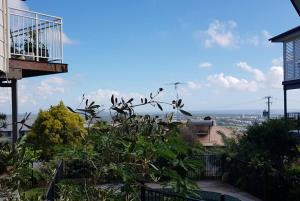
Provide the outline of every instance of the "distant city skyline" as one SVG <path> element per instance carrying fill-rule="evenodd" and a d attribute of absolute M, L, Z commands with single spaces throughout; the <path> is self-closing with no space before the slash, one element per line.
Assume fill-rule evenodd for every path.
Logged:
<path fill-rule="evenodd" d="M 61 0 L 44 1 L 32 0 L 24 2 L 17 0 L 8 0 L 11 6 L 40 12 L 63 17 L 64 21 L 64 61 L 69 64 L 69 73 L 58 75 L 28 79 L 24 79 L 19 82 L 19 112 L 30 112 L 37 113 L 39 109 L 44 109 L 63 100 L 66 104 L 74 107 L 78 105 L 80 98 L 83 94 L 99 103 L 108 106 L 111 94 L 126 98 L 133 97 L 138 100 L 161 87 L 165 89 L 161 99 L 169 102 L 176 97 L 174 87 L 166 84 L 179 81 L 186 84 L 179 86 L 178 93 L 183 99 L 187 110 L 193 111 L 212 110 L 256 110 L 261 111 L 266 108 L 264 97 L 269 95 L 273 97 L 272 111 L 283 110 L 283 92 L 281 83 L 283 78 L 282 61 L 282 44 L 271 44 L 268 39 L 276 35 L 299 25 L 300 19 L 290 1 L 274 0 L 246 0 L 242 1 L 230 0 L 226 1 L 192 0 L 183 1 L 179 0 L 148 0 L 108 1 L 100 0 L 79 1 Z M 10 93 L 8 89 L 0 88 L 0 111 L 10 114 Z M 289 111 L 300 110 L 300 90 L 289 91 Z M 147 106 L 144 111 L 156 111 Z"/>

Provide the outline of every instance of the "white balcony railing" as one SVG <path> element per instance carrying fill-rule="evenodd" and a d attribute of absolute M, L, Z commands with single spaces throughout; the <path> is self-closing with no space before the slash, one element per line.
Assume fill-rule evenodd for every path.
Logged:
<path fill-rule="evenodd" d="M 56 63 L 59 62 L 63 63 L 63 43 L 62 20 L 61 18 L 39 13 L 12 8 L 9 8 L 9 24 L 9 30 L 8 28 L 10 39 L 10 58 L 27 60 L 45 62 L 52 62 Z"/>

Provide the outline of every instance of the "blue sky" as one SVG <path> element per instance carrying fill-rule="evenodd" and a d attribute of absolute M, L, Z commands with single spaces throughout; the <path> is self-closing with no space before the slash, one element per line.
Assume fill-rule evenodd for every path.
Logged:
<path fill-rule="evenodd" d="M 263 97 L 269 95 L 274 97 L 273 108 L 281 109 L 283 104 L 282 99 L 282 44 L 269 44 L 268 38 L 299 25 L 300 19 L 289 1 L 277 0 L 228 0 L 224 1 L 208 0 L 129 0 L 125 1 L 117 0 L 75 0 L 54 0 L 50 1 L 28 0 L 26 5 L 21 5 L 14 0 L 9 0 L 22 7 L 27 7 L 31 10 L 63 17 L 64 21 L 64 32 L 67 37 L 65 41 L 64 58 L 65 62 L 69 64 L 69 74 L 26 79 L 19 82 L 20 94 L 20 112 L 30 111 L 36 112 L 41 108 L 46 108 L 60 100 L 64 100 L 68 105 L 76 106 L 82 93 L 106 106 L 111 93 L 126 97 L 132 96 L 138 98 L 161 87 L 166 89 L 161 99 L 170 101 L 174 96 L 174 88 L 165 84 L 178 81 L 186 83 L 180 87 L 179 92 L 185 103 L 188 110 L 261 109 L 265 108 Z M 299 108 L 296 103 L 300 96 L 300 90 L 289 91 L 290 99 L 289 106 L 290 110 Z M 1 89 L 4 93 L 0 97 L 0 111 L 9 112 L 8 92 Z"/>

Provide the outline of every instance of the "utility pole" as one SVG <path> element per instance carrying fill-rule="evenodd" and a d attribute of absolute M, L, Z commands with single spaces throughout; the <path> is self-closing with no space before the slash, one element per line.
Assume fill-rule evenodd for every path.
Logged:
<path fill-rule="evenodd" d="M 266 96 L 265 99 L 267 100 L 266 105 L 267 103 L 268 111 L 267 118 L 269 121 L 270 117 L 270 105 L 273 103 L 271 101 L 272 97 L 270 96 Z"/>

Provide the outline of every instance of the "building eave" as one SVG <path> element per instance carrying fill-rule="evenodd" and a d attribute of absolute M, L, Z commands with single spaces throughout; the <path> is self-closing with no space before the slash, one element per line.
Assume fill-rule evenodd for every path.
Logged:
<path fill-rule="evenodd" d="M 298 37 L 299 39 L 300 35 L 300 26 L 298 26 L 294 28 L 278 35 L 274 37 L 269 39 L 269 41 L 274 42 L 285 42 L 290 41 Z"/>

